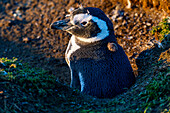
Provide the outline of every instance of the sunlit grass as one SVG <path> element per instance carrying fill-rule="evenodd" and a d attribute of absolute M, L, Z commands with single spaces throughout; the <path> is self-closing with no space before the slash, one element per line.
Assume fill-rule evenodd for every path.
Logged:
<path fill-rule="evenodd" d="M 170 41 L 170 37 L 167 36 L 170 34 L 170 17 L 163 19 L 158 25 L 153 27 L 154 28 L 150 31 L 155 37 L 156 39 L 157 37 L 160 42 L 166 38 L 169 38 L 166 40 Z"/>

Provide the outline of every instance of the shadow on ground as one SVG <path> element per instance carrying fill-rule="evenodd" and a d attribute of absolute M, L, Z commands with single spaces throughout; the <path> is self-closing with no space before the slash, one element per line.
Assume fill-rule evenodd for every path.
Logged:
<path fill-rule="evenodd" d="M 43 69 L 48 70 L 49 74 L 52 74 L 56 76 L 59 81 L 63 83 L 67 83 L 67 85 L 70 81 L 70 74 L 69 69 L 64 59 L 57 59 L 52 57 L 48 58 L 45 57 L 45 53 L 42 53 L 41 50 L 37 49 L 33 48 L 35 47 L 28 46 L 28 44 L 20 43 L 12 41 L 6 41 L 0 38 L 0 55 L 1 59 L 3 57 L 11 58 L 15 57 L 21 60 L 25 63 L 30 63 L 28 64 L 34 67 L 45 68 Z M 41 53 L 43 54 L 40 54 Z"/>
<path fill-rule="evenodd" d="M 138 72 L 140 76 L 141 75 L 146 72 L 144 71 L 150 68 L 149 67 L 153 66 L 151 65 L 156 63 L 160 60 L 164 60 L 167 61 L 165 60 L 169 61 L 170 60 L 169 56 L 170 52 L 168 49 L 170 48 L 170 44 L 169 39 L 165 39 L 162 41 L 163 47 L 164 48 L 159 48 L 158 45 L 155 45 L 155 46 L 151 48 L 141 52 L 137 58 L 136 60 L 136 64 L 138 68 Z M 163 54 L 165 55 L 160 55 Z"/>

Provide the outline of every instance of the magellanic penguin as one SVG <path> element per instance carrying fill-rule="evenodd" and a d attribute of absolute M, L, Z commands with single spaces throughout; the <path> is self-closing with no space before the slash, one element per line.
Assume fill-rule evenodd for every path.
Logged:
<path fill-rule="evenodd" d="M 70 68 L 71 72 L 71 85 L 69 86 L 79 89 L 83 93 L 94 96 L 100 98 L 111 98 L 127 90 L 131 86 L 135 83 L 135 77 L 131 66 L 127 56 L 121 46 L 117 42 L 114 33 L 113 29 L 113 25 L 109 18 L 105 15 L 103 11 L 97 8 L 88 7 L 86 8 L 79 8 L 72 11 L 67 19 L 63 20 L 57 21 L 51 24 L 51 29 L 58 29 L 66 31 L 72 35 L 67 48 L 65 55 L 66 60 Z M 114 43 L 118 49 L 114 52 L 108 49 L 108 43 Z"/>

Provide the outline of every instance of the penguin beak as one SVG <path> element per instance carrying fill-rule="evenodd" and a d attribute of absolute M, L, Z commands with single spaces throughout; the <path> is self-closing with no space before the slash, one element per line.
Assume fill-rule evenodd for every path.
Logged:
<path fill-rule="evenodd" d="M 72 24 L 70 23 L 70 19 L 67 19 L 63 20 L 57 21 L 51 24 L 51 29 L 63 30 L 66 31 L 71 27 L 72 27 Z"/>

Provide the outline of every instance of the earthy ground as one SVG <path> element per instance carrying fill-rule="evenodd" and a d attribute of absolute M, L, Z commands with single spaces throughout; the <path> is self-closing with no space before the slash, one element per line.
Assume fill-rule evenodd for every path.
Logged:
<path fill-rule="evenodd" d="M 162 10 L 161 7 L 150 5 L 145 7 L 136 2 L 134 3 L 132 8 L 128 9 L 126 8 L 127 2 L 126 4 L 122 4 L 123 1 L 119 3 L 115 0 L 109 0 L 104 2 L 95 0 L 91 1 L 87 0 L 82 0 L 80 2 L 73 0 L 69 1 L 69 0 L 15 0 L 0 0 L 0 57 L 6 57 L 11 58 L 15 57 L 25 62 L 34 67 L 38 67 L 43 68 L 49 71 L 49 74 L 54 74 L 59 82 L 69 85 L 70 81 L 70 74 L 69 69 L 64 59 L 64 53 L 68 43 L 70 35 L 66 33 L 61 31 L 51 30 L 50 25 L 53 21 L 57 20 L 64 19 L 66 14 L 68 14 L 68 9 L 71 7 L 78 7 L 78 4 L 83 4 L 84 6 L 97 7 L 103 10 L 112 21 L 114 26 L 115 34 L 116 34 L 118 43 L 122 46 L 128 56 L 136 76 L 141 73 L 145 73 L 146 67 L 148 68 L 149 65 L 158 60 L 162 54 L 163 59 L 169 59 L 166 61 L 170 61 L 169 56 L 169 45 L 165 43 L 163 49 L 157 47 L 157 41 L 153 35 L 151 35 L 149 31 L 152 29 L 152 26 L 156 26 L 161 20 L 169 15 L 169 9 Z M 139 83 L 142 81 L 138 81 Z"/>
<path fill-rule="evenodd" d="M 1 9 L 0 26 L 1 34 L 0 32 L 1 40 L 1 46 L 2 51 L 0 54 L 4 57 L 16 57 L 27 62 L 31 63 L 37 67 L 43 67 L 51 71 L 51 73 L 57 76 L 60 81 L 65 83 L 69 83 L 70 79 L 69 69 L 64 59 L 64 53 L 68 43 L 70 35 L 65 32 L 53 30 L 50 29 L 50 25 L 54 20 L 58 20 L 63 19 L 68 12 L 67 10 L 71 7 L 77 7 L 79 3 L 81 3 L 85 6 L 98 7 L 102 9 L 110 18 L 113 22 L 115 31 L 119 44 L 123 47 L 131 62 L 131 64 L 134 70 L 137 70 L 137 67 L 135 63 L 135 60 L 141 52 L 153 46 L 155 41 L 153 36 L 150 36 L 149 31 L 153 27 L 151 26 L 157 25 L 166 14 L 153 8 L 144 10 L 141 8 L 128 9 L 123 10 L 123 6 L 120 4 L 117 5 L 116 2 L 110 2 L 98 3 L 94 1 L 92 2 L 78 2 L 77 3 L 69 1 L 48 1 L 44 0 L 36 1 L 22 1 L 18 0 L 14 2 L 10 2 L 10 0 L 6 0 L 2 2 Z"/>

